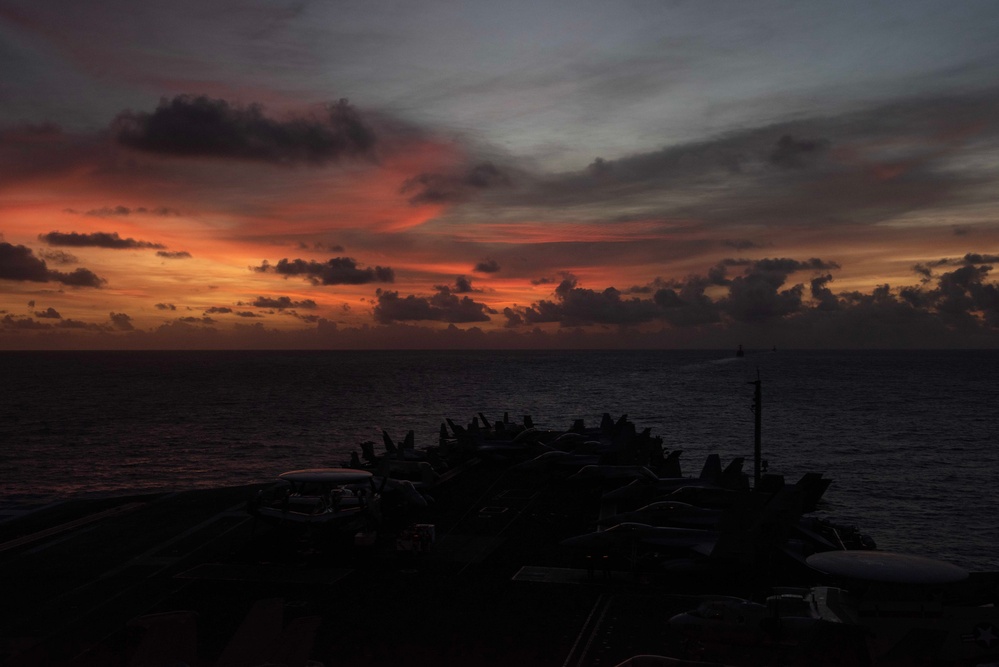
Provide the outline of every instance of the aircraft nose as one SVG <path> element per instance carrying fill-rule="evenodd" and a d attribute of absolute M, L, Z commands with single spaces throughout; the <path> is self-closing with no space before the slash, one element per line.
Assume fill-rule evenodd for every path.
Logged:
<path fill-rule="evenodd" d="M 560 542 L 560 546 L 575 548 L 581 548 L 590 546 L 593 542 L 593 540 L 590 535 L 579 535 L 564 539 Z"/>
<path fill-rule="evenodd" d="M 674 631 L 684 636 L 698 634 L 700 626 L 696 619 L 688 613 L 682 613 L 674 616 L 669 619 L 668 624 L 670 631 Z"/>
<path fill-rule="evenodd" d="M 564 539 L 560 543 L 560 545 L 568 547 L 588 549 L 605 549 L 615 544 L 614 536 L 607 531 L 596 532 L 578 535 Z"/>

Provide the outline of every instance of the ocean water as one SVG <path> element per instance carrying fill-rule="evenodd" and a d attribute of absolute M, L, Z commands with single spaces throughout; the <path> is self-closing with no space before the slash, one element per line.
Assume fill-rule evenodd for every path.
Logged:
<path fill-rule="evenodd" d="M 624 414 L 641 429 L 649 426 L 669 450 L 681 449 L 684 475 L 697 475 L 707 453 L 719 453 L 724 465 L 734 456 L 746 456 L 746 471 L 752 472 L 754 430 L 752 382 L 759 378 L 762 388 L 762 449 L 770 470 L 793 482 L 806 472 L 822 472 L 833 481 L 817 514 L 855 525 L 875 539 L 880 548 L 939 558 L 976 570 L 999 570 L 999 417 L 999 351 L 750 351 L 739 359 L 731 351 L 179 352 L 0 352 L 0 507 L 11 508 L 76 498 L 269 481 L 287 469 L 341 465 L 368 440 L 382 452 L 382 428 L 398 441 L 414 429 L 417 447 L 435 444 L 445 418 L 465 425 L 480 412 L 492 421 L 530 415 L 538 428 L 567 429 L 576 418 L 596 427 L 605 411 L 616 419 Z"/>

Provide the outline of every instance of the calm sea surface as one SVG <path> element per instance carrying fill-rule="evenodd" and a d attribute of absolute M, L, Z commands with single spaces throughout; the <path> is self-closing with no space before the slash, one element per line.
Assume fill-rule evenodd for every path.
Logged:
<path fill-rule="evenodd" d="M 999 352 L 750 351 L 740 360 L 728 351 L 575 352 L 124 352 L 0 353 L 0 508 L 40 504 L 72 498 L 268 481 L 287 469 L 341 465 L 367 439 L 382 451 L 381 428 L 398 440 L 414 429 L 418 446 L 434 445 L 446 417 L 465 425 L 480 411 L 492 421 L 531 415 L 538 428 L 567 429 L 576 418 L 596 427 L 604 411 L 663 437 L 667 449 L 681 449 L 684 474 L 697 475 L 707 453 L 720 453 L 724 464 L 734 456 L 745 456 L 751 473 L 753 448 L 752 382 L 759 373 L 763 394 L 763 450 L 770 469 L 793 481 L 810 470 L 834 479 L 819 514 L 854 524 L 875 538 L 880 548 L 940 558 L 977 570 L 999 570 L 999 416 Z"/>

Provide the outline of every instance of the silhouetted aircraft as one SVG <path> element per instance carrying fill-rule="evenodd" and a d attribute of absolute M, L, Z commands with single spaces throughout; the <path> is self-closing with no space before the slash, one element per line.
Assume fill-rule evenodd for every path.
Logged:
<path fill-rule="evenodd" d="M 373 475 L 370 471 L 345 468 L 319 468 L 291 471 L 279 475 L 277 485 L 263 492 L 249 503 L 248 510 L 255 517 L 283 525 L 298 525 L 304 527 L 321 527 L 336 531 L 351 532 L 376 526 L 380 521 L 381 494 L 374 484 Z"/>
<path fill-rule="evenodd" d="M 606 492 L 603 497 L 603 501 L 635 504 L 649 502 L 653 499 L 665 496 L 679 489 L 691 487 L 745 491 L 749 490 L 748 480 L 742 471 L 744 460 L 741 456 L 733 459 L 726 468 L 722 470 L 719 457 L 716 453 L 707 456 L 699 477 L 660 477 L 650 478 L 646 476 L 636 477 L 628 485 Z"/>
<path fill-rule="evenodd" d="M 568 478 L 568 481 L 582 483 L 596 482 L 600 483 L 609 482 L 615 482 L 619 483 L 624 480 L 646 479 L 652 481 L 658 480 L 656 473 L 647 466 L 639 465 L 616 465 L 612 464 L 604 465 L 587 465 L 583 467 L 576 473 Z"/>
<path fill-rule="evenodd" d="M 511 471 L 526 472 L 536 471 L 551 472 L 559 470 L 567 472 L 577 471 L 585 466 L 599 464 L 603 457 L 601 454 L 581 453 L 556 450 L 543 453 L 529 460 L 517 464 L 511 467 Z"/>
<path fill-rule="evenodd" d="M 622 523 L 638 523 L 654 526 L 699 527 L 704 528 L 717 526 L 722 516 L 722 511 L 698 507 L 685 503 L 673 501 L 661 501 L 646 505 L 636 510 L 618 513 L 599 520 L 598 525 L 607 527 Z"/>
<path fill-rule="evenodd" d="M 751 490 L 742 490 L 706 485 L 691 485 L 683 486 L 669 493 L 655 497 L 655 501 L 668 500 L 684 502 L 701 507 L 717 509 L 726 509 L 744 502 L 748 498 L 755 496 L 769 497 L 785 489 L 797 489 L 800 494 L 803 513 L 813 512 L 831 481 L 816 473 L 805 473 L 799 481 L 791 485 L 785 484 L 781 475 L 765 475 L 762 484 Z"/>
<path fill-rule="evenodd" d="M 587 553 L 615 553 L 626 557 L 633 562 L 654 558 L 662 562 L 678 559 L 708 560 L 707 565 L 754 566 L 763 562 L 765 556 L 777 552 L 786 542 L 794 524 L 800 516 L 800 491 L 791 486 L 771 498 L 757 497 L 754 503 L 748 500 L 741 506 L 722 513 L 715 528 L 693 528 L 670 526 L 655 526 L 643 523 L 623 522 L 606 529 L 567 538 L 560 543 L 564 547 L 581 550 Z"/>
<path fill-rule="evenodd" d="M 949 563 L 923 557 L 880 551 L 831 551 L 808 557 L 810 566 L 848 584 L 844 587 L 777 588 L 763 605 L 736 598 L 704 598 L 696 608 L 670 618 L 670 630 L 681 638 L 683 647 L 703 659 L 719 660 L 729 665 L 768 664 L 796 665 L 851 664 L 874 665 L 993 665 L 999 657 L 999 612 L 994 605 L 964 602 L 951 593 L 968 580 L 970 573 Z"/>

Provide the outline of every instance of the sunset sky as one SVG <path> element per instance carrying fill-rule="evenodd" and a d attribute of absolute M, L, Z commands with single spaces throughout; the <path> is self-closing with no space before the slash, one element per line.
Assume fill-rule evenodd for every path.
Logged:
<path fill-rule="evenodd" d="M 267 1 L 0 0 L 0 349 L 121 348 L 638 347 L 998 347 L 999 333 L 999 2 L 983 1 L 606 2 Z"/>

